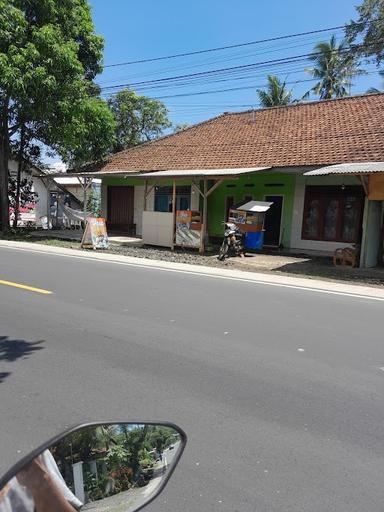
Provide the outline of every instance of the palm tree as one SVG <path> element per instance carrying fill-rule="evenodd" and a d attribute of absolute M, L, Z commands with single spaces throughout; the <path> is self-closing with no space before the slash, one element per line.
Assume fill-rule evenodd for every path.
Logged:
<path fill-rule="evenodd" d="M 384 92 L 384 69 L 380 71 L 379 70 L 379 74 L 383 79 L 383 88 L 382 90 L 375 88 L 371 88 L 367 90 L 367 93 L 379 93 Z"/>
<path fill-rule="evenodd" d="M 328 42 L 322 42 L 315 45 L 313 54 L 308 58 L 315 63 L 313 68 L 304 70 L 309 73 L 315 78 L 319 80 L 315 86 L 302 97 L 305 99 L 313 92 L 322 99 L 338 98 L 350 95 L 351 81 L 352 77 L 365 73 L 358 68 L 358 63 L 356 59 L 356 55 L 348 44 L 345 39 L 338 45 L 334 34 Z"/>
<path fill-rule="evenodd" d="M 292 90 L 286 90 L 286 79 L 282 83 L 277 76 L 271 75 L 267 76 L 268 83 L 265 90 L 258 89 L 257 92 L 261 106 L 266 107 L 282 106 L 290 104 L 292 101 Z"/>

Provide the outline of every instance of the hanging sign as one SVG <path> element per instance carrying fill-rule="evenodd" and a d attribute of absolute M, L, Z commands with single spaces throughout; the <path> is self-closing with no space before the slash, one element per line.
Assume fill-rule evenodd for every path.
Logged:
<path fill-rule="evenodd" d="M 190 210 L 177 210 L 176 215 L 176 239 L 175 241 L 177 246 L 197 248 L 200 246 L 201 233 L 200 212 L 193 212 Z"/>
<path fill-rule="evenodd" d="M 106 249 L 109 247 L 109 243 L 107 233 L 105 220 L 104 218 L 88 217 L 85 228 L 81 243 L 81 247 L 87 247 L 91 246 L 95 249 Z"/>

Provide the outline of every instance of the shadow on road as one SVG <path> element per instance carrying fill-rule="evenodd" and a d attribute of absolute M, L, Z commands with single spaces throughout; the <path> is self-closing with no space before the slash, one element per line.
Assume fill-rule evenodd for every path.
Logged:
<path fill-rule="evenodd" d="M 11 339 L 7 336 L 0 336 L 0 362 L 4 361 L 9 362 L 14 362 L 19 359 L 25 359 L 29 357 L 33 352 L 40 350 L 44 348 L 42 345 L 43 341 L 38 341 L 30 342 L 23 340 Z M 10 375 L 10 372 L 0 372 L 0 383 L 6 378 Z"/>

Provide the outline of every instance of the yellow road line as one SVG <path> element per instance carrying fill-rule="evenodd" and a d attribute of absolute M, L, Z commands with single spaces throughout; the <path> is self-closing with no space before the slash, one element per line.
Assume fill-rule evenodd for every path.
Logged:
<path fill-rule="evenodd" d="M 0 285 L 10 286 L 13 287 L 21 289 L 42 294 L 52 294 L 52 291 L 47 290 L 30 286 L 14 282 L 2 280 L 0 280 Z"/>

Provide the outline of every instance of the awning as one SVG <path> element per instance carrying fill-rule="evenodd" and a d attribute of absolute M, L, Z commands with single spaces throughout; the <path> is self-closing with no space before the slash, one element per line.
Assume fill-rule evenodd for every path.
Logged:
<path fill-rule="evenodd" d="M 168 179 L 185 178 L 210 178 L 217 179 L 241 175 L 270 169 L 272 167 L 260 167 L 254 168 L 213 169 L 182 170 L 172 170 L 149 172 L 142 173 L 134 176 L 146 179 L 155 178 L 153 179 L 164 178 Z M 127 177 L 131 177 L 131 174 L 127 174 Z"/>
<path fill-rule="evenodd" d="M 236 210 L 252 212 L 265 212 L 270 208 L 273 203 L 273 202 L 251 201 L 250 201 L 243 204 L 236 205 L 232 207 L 231 206 L 231 210 Z"/>
<path fill-rule="evenodd" d="M 71 176 L 62 176 L 54 178 L 54 181 L 60 184 L 65 186 L 68 185 L 79 185 L 79 182 L 77 177 Z M 101 179 L 99 178 L 94 178 L 94 183 L 101 183 Z"/>
<path fill-rule="evenodd" d="M 210 178 L 215 179 L 235 177 L 241 175 L 271 169 L 271 167 L 253 167 L 251 168 L 209 169 L 171 170 L 144 172 L 137 171 L 128 172 L 123 170 L 115 171 L 78 172 L 56 173 L 49 173 L 43 174 L 37 177 L 44 178 L 59 178 L 69 177 L 84 178 L 88 177 L 96 178 L 112 176 L 119 176 L 127 178 L 140 178 L 147 179 L 156 178 L 171 179 L 194 178 Z"/>
<path fill-rule="evenodd" d="M 366 162 L 362 163 L 347 163 L 335 165 L 328 166 L 324 167 L 304 173 L 304 176 L 338 175 L 342 175 L 346 174 L 353 175 L 361 175 L 374 173 L 379 172 L 384 172 L 384 162 Z"/>
<path fill-rule="evenodd" d="M 106 172 L 98 171 L 93 172 L 72 172 L 48 173 L 41 174 L 35 177 L 42 178 L 49 178 L 49 179 L 73 177 L 78 178 L 100 178 L 110 176 L 117 176 L 122 177 L 130 175 L 137 177 L 141 173 L 137 172 L 128 173 L 127 171 L 110 171 Z"/>

